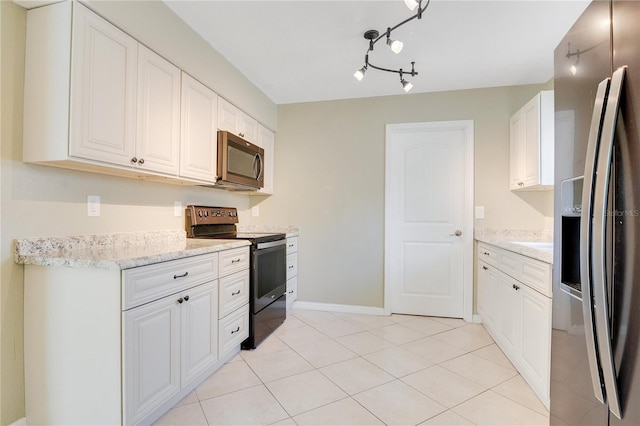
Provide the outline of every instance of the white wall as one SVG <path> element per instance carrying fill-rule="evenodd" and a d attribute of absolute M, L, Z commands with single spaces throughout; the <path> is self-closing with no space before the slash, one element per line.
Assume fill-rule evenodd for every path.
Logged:
<path fill-rule="evenodd" d="M 173 216 L 173 203 L 236 206 L 243 215 L 249 204 L 248 197 L 210 188 L 177 186 L 60 169 L 22 163 L 23 96 L 26 11 L 12 2 L 0 0 L 0 109 L 0 203 L 2 207 L 0 222 L 0 424 L 9 424 L 24 416 L 23 341 L 23 267 L 13 262 L 12 242 L 14 238 L 171 229 L 184 229 L 184 218 Z M 253 115 L 268 127 L 276 129 L 277 107 L 215 51 L 188 28 L 160 1 L 92 2 L 105 17 L 147 44 Z M 101 195 L 101 217 L 86 217 L 86 195 Z"/>
<path fill-rule="evenodd" d="M 517 194 L 509 191 L 509 117 L 540 90 L 547 89 L 548 85 L 495 88 L 285 105 L 279 106 L 279 130 L 276 141 L 275 195 L 266 199 L 251 199 L 251 204 L 260 203 L 260 216 L 250 218 L 255 223 L 300 224 L 298 262 L 298 296 L 304 301 L 383 307 L 384 221 L 384 169 L 385 125 L 392 123 L 455 120 L 474 120 L 475 138 L 475 204 L 485 206 L 486 220 L 476 220 L 475 226 L 482 228 L 513 228 L 544 229 L 546 217 L 553 216 L 553 195 L 552 191 Z"/>

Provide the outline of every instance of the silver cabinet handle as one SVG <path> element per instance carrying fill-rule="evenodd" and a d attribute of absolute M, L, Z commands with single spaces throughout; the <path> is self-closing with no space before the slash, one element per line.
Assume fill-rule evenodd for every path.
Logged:
<path fill-rule="evenodd" d="M 448 234 L 451 236 L 456 236 L 458 237 L 462 235 L 462 231 L 458 230 L 457 230 L 452 234 Z"/>
<path fill-rule="evenodd" d="M 617 386 L 616 375 L 611 338 L 608 288 L 613 284 L 610 280 L 613 274 L 607 268 L 607 210 L 609 206 L 609 191 L 612 172 L 613 147 L 623 82 L 625 77 L 626 67 L 620 67 L 612 76 L 602 128 L 601 141 L 598 151 L 594 197 L 593 234 L 593 244 L 592 249 L 593 261 L 592 272 L 597 341 L 601 370 L 604 381 L 607 401 L 611 412 L 617 417 L 621 419 L 622 413 Z"/>
<path fill-rule="evenodd" d="M 593 301 L 591 285 L 591 267 L 592 221 L 593 196 L 597 154 L 600 138 L 602 118 L 604 110 L 604 103 L 608 94 L 610 79 L 608 78 L 599 83 L 594 104 L 586 154 L 582 200 L 580 231 L 581 286 L 583 315 L 588 359 L 591 375 L 592 385 L 596 399 L 603 403 L 605 401 L 595 343 Z"/>

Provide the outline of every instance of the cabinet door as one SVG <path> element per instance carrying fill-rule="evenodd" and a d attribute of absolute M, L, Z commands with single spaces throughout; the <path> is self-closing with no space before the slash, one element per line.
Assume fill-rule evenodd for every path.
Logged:
<path fill-rule="evenodd" d="M 522 293 L 521 289 L 526 286 L 500 272 L 499 277 L 499 288 L 497 292 L 496 304 L 501 312 L 498 321 L 498 335 L 503 351 L 511 356 L 517 356 L 519 350 L 521 338 L 520 330 L 521 318 Z"/>
<path fill-rule="evenodd" d="M 510 118 L 510 189 L 518 189 L 524 187 L 524 178 L 522 174 L 522 167 L 524 152 L 523 143 L 524 145 L 524 130 L 525 126 L 522 111 L 521 109 Z"/>
<path fill-rule="evenodd" d="M 520 291 L 522 296 L 521 304 L 522 316 L 520 333 L 522 337 L 521 351 L 519 356 L 528 381 L 540 391 L 543 396 L 543 401 L 549 399 L 550 364 L 551 339 L 551 299 L 523 285 Z"/>
<path fill-rule="evenodd" d="M 218 103 L 217 96 L 213 91 L 183 72 L 182 77 L 181 145 L 180 168 L 180 176 L 215 184 L 217 167 L 217 129 Z"/>
<path fill-rule="evenodd" d="M 135 151 L 135 116 L 137 52 L 138 43 L 130 37 L 78 3 L 74 3 L 73 36 L 71 76 L 71 106 L 69 155 L 78 157 L 121 165 L 129 165 Z"/>
<path fill-rule="evenodd" d="M 523 153 L 523 157 L 521 161 L 521 176 L 524 181 L 524 186 L 526 187 L 540 184 L 540 95 L 537 95 L 523 107 L 522 112 L 524 119 L 524 138 L 522 146 Z"/>
<path fill-rule="evenodd" d="M 135 157 L 137 158 L 137 166 L 142 169 L 174 175 L 178 175 L 179 157 L 180 127 L 180 69 L 142 45 L 139 45 L 138 57 L 137 138 Z"/>
<path fill-rule="evenodd" d="M 275 162 L 274 153 L 274 143 L 275 137 L 274 133 L 262 125 L 258 125 L 258 130 L 257 145 L 264 149 L 263 167 L 264 183 L 264 187 L 258 191 L 258 193 L 265 194 L 274 194 L 274 166 Z"/>
<path fill-rule="evenodd" d="M 239 124 L 239 135 L 246 140 L 253 143 L 256 143 L 258 138 L 258 124 L 256 120 L 246 114 L 241 112 L 239 115 L 238 126 Z"/>
<path fill-rule="evenodd" d="M 181 364 L 182 386 L 184 386 L 217 361 L 218 349 L 218 296 L 217 281 L 213 281 L 185 291 L 182 295 L 181 329 L 182 343 Z"/>
<path fill-rule="evenodd" d="M 123 342 L 124 424 L 135 424 L 180 390 L 180 305 L 177 300 L 178 296 L 170 296 L 123 313 L 124 331 Z"/>
<path fill-rule="evenodd" d="M 231 132 L 241 137 L 250 142 L 255 143 L 257 142 L 258 129 L 257 128 L 257 121 L 252 118 L 229 102 L 220 97 L 219 101 L 218 124 L 219 129 Z"/>

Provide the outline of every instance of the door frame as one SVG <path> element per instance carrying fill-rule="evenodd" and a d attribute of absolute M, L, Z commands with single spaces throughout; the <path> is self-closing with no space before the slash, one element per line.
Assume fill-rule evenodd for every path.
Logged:
<path fill-rule="evenodd" d="M 463 227 L 465 231 L 462 237 L 463 251 L 463 319 L 468 322 L 473 322 L 473 303 L 474 299 L 473 264 L 474 218 L 473 212 L 474 194 L 474 120 L 455 120 L 453 121 L 443 121 L 389 124 L 385 126 L 386 133 L 385 138 L 385 200 L 384 263 L 384 313 L 389 316 L 392 312 L 392 288 L 390 274 L 389 256 L 386 254 L 393 249 L 389 245 L 390 239 L 388 233 L 390 228 L 389 219 L 389 211 L 390 207 L 388 203 L 390 164 L 389 165 L 390 153 L 393 142 L 393 138 L 396 133 L 405 133 L 412 130 L 418 131 L 452 129 L 465 131 L 464 152 L 464 168 L 465 172 L 464 185 Z"/>

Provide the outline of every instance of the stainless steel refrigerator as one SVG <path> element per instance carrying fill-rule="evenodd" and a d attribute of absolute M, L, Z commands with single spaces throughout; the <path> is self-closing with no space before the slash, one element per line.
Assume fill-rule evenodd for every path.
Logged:
<path fill-rule="evenodd" d="M 555 50 L 555 185 L 553 303 L 553 318 L 551 368 L 551 425 L 640 425 L 640 137 L 640 1 L 596 1 L 591 3 Z"/>

